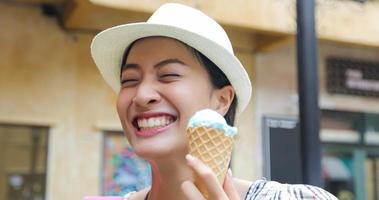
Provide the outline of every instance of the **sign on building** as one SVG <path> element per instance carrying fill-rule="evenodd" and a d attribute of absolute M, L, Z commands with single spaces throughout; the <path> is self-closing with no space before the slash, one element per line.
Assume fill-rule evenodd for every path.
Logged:
<path fill-rule="evenodd" d="M 346 94 L 361 96 L 379 97 L 379 62 L 373 62 L 361 60 L 356 60 L 344 58 L 328 58 L 327 61 L 327 89 L 329 93 Z"/>

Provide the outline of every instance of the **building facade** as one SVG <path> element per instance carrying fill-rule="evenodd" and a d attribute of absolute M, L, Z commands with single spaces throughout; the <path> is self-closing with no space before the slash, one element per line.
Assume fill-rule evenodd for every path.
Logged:
<path fill-rule="evenodd" d="M 121 130 L 115 107 L 116 94 L 106 85 L 90 57 L 89 46 L 92 39 L 98 31 L 116 24 L 146 20 L 150 13 L 166 1 L 87 1 L 74 0 L 68 1 L 39 0 L 27 1 L 22 0 L 0 3 L 0 39 L 2 47 L 0 58 L 0 157 L 0 199 L 22 199 L 21 192 L 45 199 L 79 199 L 87 195 L 99 195 L 111 190 L 115 192 L 126 190 L 111 184 L 122 183 L 123 179 L 112 182 L 112 174 L 115 169 L 110 169 L 109 162 L 118 163 L 123 159 L 116 156 L 120 152 L 127 157 L 132 164 L 138 164 L 147 174 L 136 174 L 136 180 L 144 180 L 148 174 L 144 161 L 135 161 L 131 151 L 123 150 L 120 146 L 128 146 L 120 134 Z M 352 1 L 320 0 L 317 5 L 317 15 L 319 43 L 318 62 L 320 102 L 322 129 L 320 134 L 323 147 L 325 177 L 328 187 L 342 195 L 359 199 L 378 199 L 379 174 L 379 143 L 377 137 L 379 133 L 379 100 L 377 95 L 379 52 L 379 4 L 376 0 L 362 3 Z M 236 54 L 244 65 L 252 81 L 253 95 L 247 109 L 238 120 L 239 136 L 235 146 L 231 165 L 235 176 L 252 181 L 265 176 L 265 163 L 263 135 L 264 117 L 279 116 L 285 118 L 297 118 L 298 108 L 295 38 L 295 0 L 280 0 L 239 0 L 222 4 L 218 1 L 189 1 L 177 1 L 198 8 L 217 20 L 224 26 L 232 41 Z M 372 63 L 369 79 L 364 73 L 355 85 L 369 85 L 365 91 L 372 95 L 363 95 L 358 92 L 349 94 L 333 92 L 334 86 L 331 82 L 329 58 L 352 61 L 358 67 L 363 63 Z M 345 164 L 345 174 L 336 177 L 332 162 L 341 167 L 341 159 Z M 141 188 L 145 182 L 133 182 Z M 349 125 L 358 123 L 358 128 Z"/>

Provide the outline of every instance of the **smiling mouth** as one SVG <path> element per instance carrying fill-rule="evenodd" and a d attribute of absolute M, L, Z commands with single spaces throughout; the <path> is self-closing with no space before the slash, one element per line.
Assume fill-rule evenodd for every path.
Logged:
<path fill-rule="evenodd" d="M 143 117 L 139 117 L 132 121 L 135 128 L 139 131 L 143 131 L 155 129 L 159 129 L 169 125 L 173 123 L 176 119 L 175 117 L 168 115 L 161 115 L 163 116 L 147 117 L 149 118 Z"/>

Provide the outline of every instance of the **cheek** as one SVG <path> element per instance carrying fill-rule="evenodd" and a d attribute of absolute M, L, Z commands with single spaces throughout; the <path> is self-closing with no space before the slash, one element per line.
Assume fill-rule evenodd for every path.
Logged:
<path fill-rule="evenodd" d="M 122 102 L 124 102 L 121 94 L 119 94 L 117 98 L 116 106 L 117 108 L 118 115 L 120 116 L 124 114 L 125 113 L 121 111 L 126 109 L 123 108 L 125 108 L 124 105 L 126 105 Z"/>
<path fill-rule="evenodd" d="M 173 87 L 169 90 L 166 90 L 172 98 L 171 99 L 172 103 L 178 108 L 181 114 L 181 115 L 185 115 L 186 117 L 190 117 L 193 113 L 210 105 L 210 100 L 209 87 L 205 84 L 198 83 L 196 84 L 192 83 L 183 84 Z"/>
<path fill-rule="evenodd" d="M 126 124 L 127 121 L 128 107 L 131 101 L 130 101 L 128 96 L 120 92 L 120 93 L 118 96 L 116 104 L 118 114 L 122 127 L 124 131 L 124 134 L 127 138 L 130 143 L 132 143 L 131 140 L 131 138 L 129 134 L 126 133 L 130 132 L 128 130 L 128 124 Z"/>
<path fill-rule="evenodd" d="M 117 100 L 116 105 L 118 114 L 122 124 L 124 127 L 124 119 L 125 121 L 128 113 L 128 109 L 130 105 L 131 101 L 130 95 L 126 95 L 125 93 L 121 92 L 120 92 L 117 98 Z"/>

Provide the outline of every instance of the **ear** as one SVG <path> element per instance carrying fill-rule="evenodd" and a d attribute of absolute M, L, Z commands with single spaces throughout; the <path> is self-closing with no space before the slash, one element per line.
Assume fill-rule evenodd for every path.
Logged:
<path fill-rule="evenodd" d="M 220 114 L 224 116 L 227 112 L 228 111 L 234 97 L 235 93 L 233 87 L 229 85 L 227 85 L 220 89 L 216 89 L 213 91 L 212 98 L 212 106 L 211 104 L 212 109 L 216 111 Z"/>

